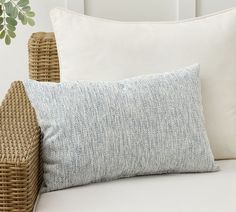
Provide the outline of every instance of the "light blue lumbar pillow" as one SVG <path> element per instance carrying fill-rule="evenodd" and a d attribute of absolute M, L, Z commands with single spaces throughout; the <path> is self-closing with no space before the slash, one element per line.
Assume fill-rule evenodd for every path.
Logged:
<path fill-rule="evenodd" d="M 29 98 L 36 112 L 43 136 L 42 145 L 44 176 L 44 192 L 90 183 L 140 175 L 154 174 L 192 172 L 208 172 L 217 170 L 210 147 L 204 122 L 199 75 L 199 65 L 195 65 L 170 73 L 142 76 L 115 82 L 99 81 L 83 81 L 58 83 L 41 83 L 34 81 L 25 81 L 24 85 Z"/>

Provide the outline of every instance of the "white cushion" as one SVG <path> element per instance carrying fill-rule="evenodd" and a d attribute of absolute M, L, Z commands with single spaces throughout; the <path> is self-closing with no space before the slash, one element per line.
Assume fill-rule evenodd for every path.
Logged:
<path fill-rule="evenodd" d="M 201 67 L 201 75 L 203 91 L 203 100 L 208 133 L 215 158 L 219 159 L 228 158 L 236 158 L 236 95 L 235 97 L 236 86 L 236 9 L 228 10 L 224 12 L 208 16 L 180 22 L 124 22 L 114 21 L 96 18 L 83 15 L 62 9 L 55 9 L 51 12 L 51 16 L 57 41 L 61 72 L 61 77 L 62 81 L 76 80 L 80 79 L 93 80 L 116 80 L 139 75 L 173 70 L 182 67 L 195 63 L 200 63 Z"/>
<path fill-rule="evenodd" d="M 139 177 L 119 180 L 111 182 L 100 183 L 53 192 L 41 194 L 35 212 L 123 212 L 155 212 L 159 211 L 164 212 L 221 212 L 225 211 L 230 212 L 236 212 L 235 196 L 236 198 L 236 160 L 228 160 L 216 162 L 220 165 L 222 171 L 214 173 L 167 175 L 157 176 Z"/>

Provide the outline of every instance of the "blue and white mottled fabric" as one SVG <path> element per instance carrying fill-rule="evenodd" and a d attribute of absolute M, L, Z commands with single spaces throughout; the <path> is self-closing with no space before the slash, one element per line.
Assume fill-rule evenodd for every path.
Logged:
<path fill-rule="evenodd" d="M 210 147 L 205 127 L 202 107 L 199 74 L 199 65 L 194 65 L 172 73 L 142 76 L 115 82 L 97 81 L 83 81 L 58 83 L 41 83 L 34 81 L 25 81 L 24 85 L 29 98 L 36 112 L 43 136 L 42 144 L 44 176 L 44 192 L 90 183 L 140 175 L 189 172 L 208 172 L 217 170 Z"/>

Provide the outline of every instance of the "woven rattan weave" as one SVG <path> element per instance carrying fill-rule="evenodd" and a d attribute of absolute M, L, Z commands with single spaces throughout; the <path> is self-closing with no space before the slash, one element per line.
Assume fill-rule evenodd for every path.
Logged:
<path fill-rule="evenodd" d="M 59 64 L 55 38 L 53 33 L 46 33 L 40 32 L 42 33 L 34 33 L 31 37 L 28 44 L 29 48 L 29 75 L 30 79 L 35 79 L 33 80 L 41 81 L 58 82 L 60 81 Z"/>
<path fill-rule="evenodd" d="M 24 89 L 22 82 L 14 82 L 8 92 L 0 108 L 0 212 L 32 212 L 38 193 L 42 180 L 42 172 L 40 156 L 40 129 L 38 125 L 35 112 L 30 103 Z M 60 78 L 59 69 L 59 65 L 55 39 L 53 33 L 34 33 L 29 41 L 29 72 L 30 78 L 39 81 L 44 81 L 59 82 Z"/>

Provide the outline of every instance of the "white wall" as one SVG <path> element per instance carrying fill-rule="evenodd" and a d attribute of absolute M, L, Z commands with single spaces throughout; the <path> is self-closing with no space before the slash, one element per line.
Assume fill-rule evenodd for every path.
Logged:
<path fill-rule="evenodd" d="M 175 20 L 179 18 L 187 18 L 206 14 L 231 7 L 236 7 L 236 0 L 84 0 L 85 13 L 89 15 L 126 21 L 148 21 L 146 20 L 158 21 Z M 83 0 L 30 0 L 33 9 L 36 13 L 36 26 L 33 28 L 19 25 L 17 33 L 17 38 L 12 42 L 11 46 L 7 47 L 0 40 L 0 102 L 9 87 L 11 82 L 15 80 L 23 80 L 28 78 L 28 66 L 27 43 L 31 33 L 38 31 L 52 31 L 49 16 L 50 9 L 56 6 L 67 6 L 72 9 L 78 11 L 82 9 Z"/>
<path fill-rule="evenodd" d="M 215 12 L 226 9 L 233 7 L 236 7 L 236 0 L 197 0 L 197 7 L 196 12 L 197 10 L 197 16 L 199 16 Z"/>
<path fill-rule="evenodd" d="M 175 20 L 177 17 L 176 11 L 177 5 L 178 0 L 85 0 L 85 13 L 89 15 L 125 21 L 156 21 L 160 20 L 164 21 L 169 20 Z"/>

